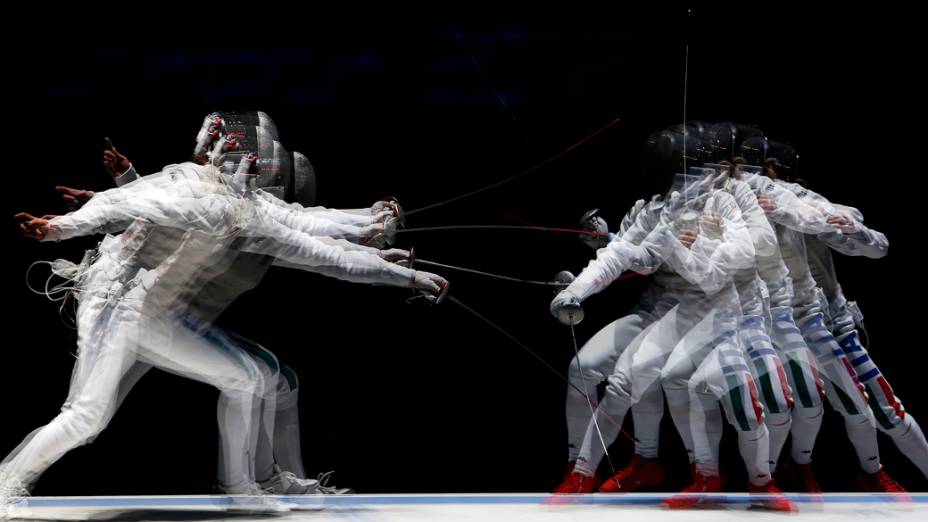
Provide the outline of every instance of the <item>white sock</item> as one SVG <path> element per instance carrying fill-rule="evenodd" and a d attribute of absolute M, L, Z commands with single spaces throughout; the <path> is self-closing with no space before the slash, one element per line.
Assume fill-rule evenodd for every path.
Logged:
<path fill-rule="evenodd" d="M 592 423 L 590 404 L 586 398 L 588 397 L 572 386 L 568 386 L 567 395 L 565 406 L 566 412 L 567 433 L 568 445 L 568 460 L 575 461 L 579 454 L 587 428 Z M 591 387 L 589 396 L 592 400 L 596 401 L 596 391 L 595 387 Z M 583 389 L 583 382 L 576 383 L 578 388 Z"/>
<path fill-rule="evenodd" d="M 848 437 L 854 447 L 857 454 L 861 469 L 868 474 L 876 473 L 881 467 L 876 434 L 876 430 L 865 415 L 845 415 L 845 425 Z"/>
<path fill-rule="evenodd" d="M 696 469 L 702 476 L 720 476 L 720 443 L 724 427 L 722 413 L 718 400 L 714 395 L 701 393 L 691 393 L 691 418 L 692 438 L 694 446 L 693 459 Z"/>
<path fill-rule="evenodd" d="M 770 472 L 776 471 L 778 460 L 790 431 L 792 420 L 790 411 L 775 413 L 771 413 L 768 411 L 765 415 L 765 422 L 768 428 L 770 444 L 769 456 Z"/>
<path fill-rule="evenodd" d="M 593 476 L 606 453 L 606 448 L 611 445 L 619 434 L 625 416 L 631 407 L 630 400 L 627 396 L 611 392 L 611 388 L 608 388 L 598 409 L 596 409 L 593 418 L 595 422 L 590 422 L 587 427 L 581 449 L 574 468 L 574 472 L 589 476 Z"/>
<path fill-rule="evenodd" d="M 298 478 L 306 478 L 301 452 L 300 425 L 298 407 L 298 386 L 291 390 L 288 384 L 279 389 L 274 433 L 274 454 L 276 462 L 281 469 L 294 473 Z M 286 385 L 286 380 L 282 374 L 281 379 Z"/>
<path fill-rule="evenodd" d="M 633 405 L 631 409 L 634 426 L 634 435 L 637 440 L 634 452 L 644 458 L 653 459 L 658 457 L 660 425 L 664 412 L 664 401 L 662 392 L 659 386 L 654 386 L 641 396 L 638 402 Z"/>
<path fill-rule="evenodd" d="M 691 419 L 689 391 L 685 388 L 674 388 L 664 387 L 664 393 L 667 400 L 667 405 L 671 415 L 672 420 L 682 440 L 688 456 L 689 462 L 693 463 L 695 458 L 694 449 L 694 443 L 691 428 Z"/>
<path fill-rule="evenodd" d="M 885 432 L 892 438 L 900 452 L 908 458 L 912 463 L 916 465 L 926 478 L 928 478 L 928 443 L 917 421 L 910 415 L 906 413 L 901 426 L 897 426 L 893 429 Z"/>
<path fill-rule="evenodd" d="M 792 436 L 791 447 L 791 458 L 798 464 L 809 464 L 812 459 L 812 454 L 817 436 L 822 424 L 824 409 L 821 404 L 810 408 L 801 407 L 797 402 L 792 413 L 792 423 L 790 431 Z"/>
<path fill-rule="evenodd" d="M 739 449 L 745 464 L 749 481 L 756 486 L 760 486 L 769 483 L 771 479 L 769 468 L 769 433 L 766 424 L 761 424 L 758 428 L 748 431 L 737 430 L 738 434 Z"/>

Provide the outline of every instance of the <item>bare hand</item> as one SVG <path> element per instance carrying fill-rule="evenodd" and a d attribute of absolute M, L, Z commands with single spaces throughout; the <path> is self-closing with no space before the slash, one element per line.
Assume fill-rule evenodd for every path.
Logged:
<path fill-rule="evenodd" d="M 15 215 L 15 219 L 20 220 L 19 227 L 20 231 L 25 235 L 34 239 L 41 240 L 45 238 L 51 230 L 51 226 L 48 219 L 33 216 L 27 213 L 22 212 Z"/>
<path fill-rule="evenodd" d="M 114 178 L 121 176 L 130 168 L 131 164 L 126 156 L 119 153 L 111 141 L 109 137 L 104 138 L 103 165 L 104 169 Z"/>
<path fill-rule="evenodd" d="M 695 241 L 697 237 L 697 232 L 693 230 L 685 230 L 679 233 L 677 238 L 686 248 L 690 248 Z"/>
<path fill-rule="evenodd" d="M 61 193 L 67 207 L 70 211 L 76 210 L 86 203 L 90 199 L 95 195 L 92 191 L 77 189 L 64 186 L 56 186 L 55 189 Z"/>
<path fill-rule="evenodd" d="M 768 215 L 775 211 L 777 208 L 775 201 L 770 197 L 765 195 L 758 195 L 757 198 L 758 203 L 762 210 Z"/>
<path fill-rule="evenodd" d="M 722 220 L 720 214 L 713 212 L 705 212 L 700 215 L 699 221 L 701 229 L 709 235 L 716 236 L 720 236 L 722 233 Z"/>
<path fill-rule="evenodd" d="M 829 215 L 826 219 L 826 223 L 830 224 L 845 233 L 853 233 L 857 231 L 854 220 L 849 216 L 840 212 Z"/>

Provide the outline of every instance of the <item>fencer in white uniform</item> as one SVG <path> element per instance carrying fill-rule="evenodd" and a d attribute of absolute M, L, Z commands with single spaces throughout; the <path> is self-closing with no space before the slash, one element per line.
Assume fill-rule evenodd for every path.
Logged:
<path fill-rule="evenodd" d="M 212 323 L 224 309 L 241 294 L 257 285 L 273 262 L 273 258 L 239 252 L 230 266 L 217 270 L 204 270 L 200 278 L 207 282 L 192 285 L 200 290 L 191 300 L 184 323 L 193 327 L 207 339 L 219 343 L 227 350 L 243 350 L 252 357 L 261 371 L 267 387 L 254 406 L 252 429 L 257 429 L 257 443 L 253 443 L 253 476 L 266 492 L 276 494 L 338 493 L 346 491 L 327 484 L 332 473 L 319 474 L 316 479 L 308 479 L 302 463 L 298 407 L 299 381 L 294 370 L 280 363 L 275 355 L 261 345 L 239 335 L 222 331 Z M 379 202 L 369 210 L 361 209 L 345 212 L 320 207 L 312 208 L 315 196 L 315 174 L 308 159 L 298 152 L 293 152 L 293 176 L 274 180 L 284 184 L 283 190 L 305 207 L 304 212 L 310 212 L 345 223 L 368 225 L 396 215 L 392 210 L 396 203 Z M 120 187 L 140 177 L 126 157 L 118 153 L 109 140 L 104 155 L 104 165 Z M 124 379 L 121 388 L 126 393 L 148 368 L 140 363 Z M 397 249 L 382 251 L 367 247 L 354 246 L 397 262 L 407 253 Z M 268 116 L 264 115 L 262 120 L 276 138 L 276 129 Z M 274 139 L 276 159 L 287 151 Z M 236 118 L 237 114 L 221 113 L 223 122 Z M 211 124 L 211 117 L 207 117 L 207 125 Z"/>
<path fill-rule="evenodd" d="M 274 255 L 284 261 L 347 280 L 418 287 L 438 292 L 444 279 L 396 266 L 365 252 L 350 251 L 315 240 L 310 234 L 358 238 L 363 232 L 289 211 L 248 186 L 249 176 L 221 175 L 216 167 L 191 163 L 174 166 L 121 188 L 99 193 L 79 211 L 49 220 L 33 219 L 24 225 L 32 234 L 47 240 L 129 228 L 126 233 L 103 240 L 98 258 L 79 272 L 79 357 L 72 381 L 72 391 L 59 417 L 33 434 L 3 462 L 3 478 L 6 491 L 32 484 L 41 472 L 71 448 L 91 440 L 104 427 L 115 410 L 121 378 L 137 359 L 217 385 L 230 405 L 230 423 L 251 417 L 246 398 L 255 396 L 255 373 L 241 360 L 217 360 L 215 349 L 203 354 L 195 349 L 202 344 L 187 328 L 179 327 L 171 307 L 192 279 L 199 264 L 240 237 L 248 238 L 241 246 L 243 251 Z M 141 265 L 135 255 L 147 241 L 154 225 L 183 231 L 178 248 L 168 248 L 163 262 L 154 268 Z M 224 455 L 240 464 L 228 463 L 226 484 L 231 491 L 251 491 L 252 483 L 247 471 L 247 440 L 225 441 Z M 247 438 L 250 429 L 220 431 Z"/>
<path fill-rule="evenodd" d="M 849 305 L 837 280 L 832 251 L 852 256 L 862 256 L 877 260 L 888 253 L 888 241 L 885 235 L 866 226 L 863 215 L 858 209 L 832 203 L 820 195 L 797 183 L 779 179 L 778 184 L 787 188 L 808 204 L 821 210 L 838 230 L 804 235 L 809 270 L 824 299 L 821 311 L 825 325 L 845 354 L 859 382 L 867 392 L 868 404 L 875 421 L 875 428 L 887 434 L 902 452 L 928 478 L 928 443 L 918 423 L 904 408 L 885 377 L 872 360 L 865 347 L 861 344 L 855 316 L 856 305 Z M 871 489 L 878 489 L 881 481 L 892 487 L 898 485 L 882 477 L 873 478 L 863 475 L 862 482 Z M 876 435 L 850 432 L 849 434 L 872 441 Z M 864 469 L 865 473 L 872 476 L 875 472 Z M 879 458 L 874 464 L 879 465 Z"/>
<path fill-rule="evenodd" d="M 792 394 L 778 354 L 773 348 L 766 325 L 763 300 L 764 279 L 774 279 L 782 273 L 776 270 L 779 257 L 775 235 L 749 186 L 740 179 L 740 173 L 732 164 L 709 164 L 717 173 L 712 181 L 713 185 L 731 194 L 740 209 L 753 241 L 755 252 L 754 266 L 734 272 L 734 284 L 740 303 L 741 315 L 738 326 L 738 335 L 743 352 L 743 362 L 732 353 L 705 359 L 689 382 L 690 418 L 689 429 L 694 433 L 693 461 L 697 472 L 704 476 L 720 477 L 719 462 L 719 447 L 722 430 L 722 421 L 717 404 L 718 393 L 706 393 L 726 381 L 738 382 L 740 374 L 732 371 L 744 362 L 754 379 L 739 386 L 720 385 L 740 391 L 747 390 L 746 400 L 759 401 L 764 407 L 764 419 L 769 435 L 769 453 L 771 461 L 775 460 L 789 433 L 792 403 Z M 737 422 L 743 431 L 748 422 L 743 408 L 733 408 Z M 677 404 L 681 397 L 672 398 L 681 417 L 684 404 Z M 732 349 L 726 346 L 724 353 Z"/>
<path fill-rule="evenodd" d="M 660 285 L 652 283 L 629 313 L 602 328 L 585 343 L 570 363 L 568 374 L 567 398 L 565 404 L 568 440 L 568 461 L 563 482 L 555 489 L 556 493 L 592 492 L 597 486 L 601 492 L 627 491 L 656 486 L 663 481 L 663 469 L 657 459 L 660 422 L 663 415 L 663 398 L 659 388 L 653 388 L 631 407 L 634 423 L 635 451 L 632 462 L 601 485 L 589 480 L 576 483 L 571 476 L 588 427 L 592 420 L 592 410 L 588 400 L 597 396 L 597 388 L 612 371 L 619 356 L 644 329 L 659 317 L 657 303 L 664 292 Z M 624 217 L 617 234 L 608 234 L 608 226 L 602 217 L 589 213 L 581 220 L 584 228 L 599 233 L 597 237 L 581 236 L 588 245 L 597 249 L 604 248 L 617 237 L 633 244 L 640 244 L 659 217 L 660 195 L 656 195 L 648 202 L 639 199 Z"/>
<path fill-rule="evenodd" d="M 775 225 L 784 261 L 788 268 L 793 287 L 792 306 L 794 325 L 786 320 L 784 309 L 772 308 L 775 343 L 784 346 L 794 345 L 796 337 L 800 335 L 814 355 L 815 366 L 801 371 L 812 371 L 812 381 L 823 387 L 821 391 L 835 409 L 843 416 L 846 430 L 854 448 L 862 471 L 861 482 L 864 488 L 871 491 L 900 491 L 900 487 L 881 468 L 874 426 L 874 417 L 867 404 L 869 399 L 850 362 L 825 324 L 824 312 L 816 282 L 812 276 L 805 239 L 806 235 L 834 234 L 836 230 L 835 207 L 820 196 L 799 198 L 801 205 L 783 204 L 784 199 L 773 195 L 787 193 L 793 198 L 797 195 L 787 184 L 772 180 L 778 177 L 777 171 L 785 172 L 798 157 L 792 148 L 763 138 L 757 138 L 745 141 L 741 155 L 750 163 L 761 164 L 763 174 L 748 173 L 745 178 L 757 192 L 759 201 Z M 794 409 L 791 451 L 791 469 L 784 469 L 807 490 L 818 489 L 810 465 L 814 443 L 821 425 L 821 396 L 810 392 L 808 374 L 800 379 L 800 367 L 791 365 L 789 376 L 799 398 L 807 398 L 811 407 Z M 781 156 L 780 161 L 773 158 L 775 153 Z"/>
<path fill-rule="evenodd" d="M 692 286 L 694 299 L 675 308 L 672 299 L 664 302 L 672 311 L 645 330 L 619 358 L 607 385 L 606 394 L 587 431 L 573 474 L 574 478 L 591 477 L 603 455 L 603 446 L 611 443 L 625 414 L 640 394 L 652 387 L 660 385 L 661 371 L 668 356 L 685 333 L 709 316 L 704 331 L 711 332 L 715 326 L 714 304 L 706 296 L 714 296 L 730 282 L 731 270 L 751 266 L 754 253 L 749 234 L 730 195 L 719 193 L 706 196 L 701 202 L 709 204 L 709 214 L 715 215 L 716 225 L 724 222 L 725 226 L 717 227 L 718 237 L 697 237 L 691 248 L 687 248 L 673 236 L 682 230 L 671 226 L 686 221 L 676 202 L 659 211 L 665 222 L 651 232 L 645 251 L 661 252 L 660 261 L 645 259 L 630 250 L 630 246 L 619 238 L 598 253 L 597 257 L 552 304 L 552 312 L 559 312 L 572 306 L 576 307 L 581 300 L 604 288 L 625 270 L 644 260 L 646 270 L 652 270 L 665 263 L 666 276 L 658 272 L 657 280 L 669 288 L 674 299 L 688 294 L 673 287 Z M 693 283 L 670 271 L 671 266 L 675 272 L 687 273 Z M 721 310 L 735 301 L 720 299 L 724 304 Z M 699 216 L 697 212 L 689 225 L 694 227 Z M 695 298 L 695 293 L 701 293 L 702 299 Z M 600 430 L 604 441 L 598 441 Z M 710 335 L 704 342 L 714 340 Z M 612 418 L 607 424 L 605 416 Z"/>

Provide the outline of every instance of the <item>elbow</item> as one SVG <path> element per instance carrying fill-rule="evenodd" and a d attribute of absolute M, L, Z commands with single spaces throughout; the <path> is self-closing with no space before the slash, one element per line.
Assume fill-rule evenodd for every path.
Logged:
<path fill-rule="evenodd" d="M 880 259 L 884 257 L 888 254 L 888 245 L 876 245 L 870 252 L 869 250 L 867 257 L 874 259 Z"/>

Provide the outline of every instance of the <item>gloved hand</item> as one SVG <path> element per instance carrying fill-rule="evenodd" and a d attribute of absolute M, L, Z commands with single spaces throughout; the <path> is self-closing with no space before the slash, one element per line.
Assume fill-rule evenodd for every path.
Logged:
<path fill-rule="evenodd" d="M 424 271 L 415 271 L 412 284 L 412 288 L 428 291 L 432 293 L 439 293 L 444 287 L 448 285 L 448 281 L 439 275 Z"/>
<path fill-rule="evenodd" d="M 395 243 L 396 237 L 396 232 L 402 225 L 398 217 L 389 217 L 383 224 L 383 234 L 386 244 L 391 246 Z"/>
<path fill-rule="evenodd" d="M 384 223 L 388 219 L 394 216 L 392 211 L 388 210 L 385 210 L 375 213 L 372 212 L 372 216 L 371 223 Z"/>
<path fill-rule="evenodd" d="M 211 113 L 205 117 L 197 136 L 195 149 L 193 155 L 193 161 L 198 164 L 203 165 L 207 164 L 209 160 L 209 154 L 213 149 L 215 144 L 220 138 L 225 128 L 225 123 L 219 113 Z"/>
<path fill-rule="evenodd" d="M 371 210 L 372 214 L 377 214 L 381 212 L 388 211 L 393 212 L 393 206 L 395 201 L 388 197 L 383 200 L 378 200 L 371 206 Z"/>
<path fill-rule="evenodd" d="M 387 196 L 382 200 L 376 202 L 371 206 L 372 216 L 379 216 L 382 212 L 389 211 L 393 217 L 397 218 L 400 229 L 405 226 L 405 214 L 397 199 L 391 196 Z"/>
<path fill-rule="evenodd" d="M 386 261 L 395 263 L 404 266 L 408 266 L 409 261 L 411 254 L 408 250 L 390 248 L 392 249 L 380 250 L 377 254 Z"/>
<path fill-rule="evenodd" d="M 605 247 L 609 241 L 608 223 L 598 214 L 598 209 L 592 209 L 584 214 L 581 218 L 580 223 L 580 228 L 585 232 L 590 232 L 590 234 L 580 234 L 580 240 L 592 248 L 597 249 Z"/>
<path fill-rule="evenodd" d="M 377 223 L 364 227 L 361 236 L 361 245 L 379 249 L 384 249 L 387 245 L 392 243 L 392 239 L 388 241 L 388 236 L 395 237 L 395 224 L 389 221 L 382 223 Z"/>
<path fill-rule="evenodd" d="M 569 291 L 565 289 L 558 293 L 558 294 L 551 303 L 550 308 L 552 315 L 558 319 L 562 324 L 569 325 L 574 325 L 580 323 L 584 317 L 584 313 L 579 298 Z"/>
<path fill-rule="evenodd" d="M 439 304 L 447 293 L 449 286 L 449 282 L 445 279 L 435 274 L 423 271 L 415 271 L 411 287 L 424 293 L 433 304 Z"/>

